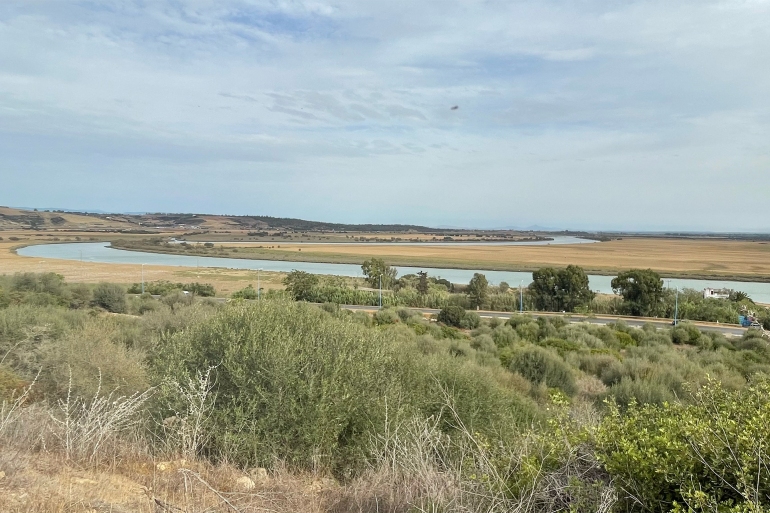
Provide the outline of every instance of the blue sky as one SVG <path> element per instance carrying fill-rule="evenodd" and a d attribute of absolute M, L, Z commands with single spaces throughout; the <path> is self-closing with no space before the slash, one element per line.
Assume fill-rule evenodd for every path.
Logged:
<path fill-rule="evenodd" d="M 114 211 L 173 211 L 284 216 L 343 222 L 401 222 L 442 226 L 644 230 L 770 231 L 770 0 L 598 1 L 257 1 L 4 1 L 0 5 L 0 204 Z"/>

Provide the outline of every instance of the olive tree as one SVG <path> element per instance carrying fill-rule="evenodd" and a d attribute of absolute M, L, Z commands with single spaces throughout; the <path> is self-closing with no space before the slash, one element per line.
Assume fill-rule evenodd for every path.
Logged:
<path fill-rule="evenodd" d="M 287 291 L 288 291 L 295 300 L 300 301 L 306 300 L 309 298 L 311 290 L 318 284 L 318 276 L 302 271 L 294 270 L 287 274 L 283 281 Z"/>
<path fill-rule="evenodd" d="M 664 295 L 663 282 L 658 273 L 650 269 L 633 269 L 620 274 L 610 282 L 614 292 L 622 296 L 624 301 L 623 307 L 629 314 L 639 316 L 653 316 L 662 312 Z"/>
<path fill-rule="evenodd" d="M 544 268 L 538 270 L 533 273 L 533 281 L 528 288 L 537 309 L 547 311 L 573 311 L 577 308 L 587 306 L 596 294 L 590 290 L 588 276 L 580 266 L 570 265 L 564 269 Z"/>
<path fill-rule="evenodd" d="M 367 282 L 371 287 L 380 287 L 380 277 L 381 279 L 381 286 L 384 288 L 391 288 L 395 282 L 397 274 L 397 270 L 386 264 L 384 259 L 372 258 L 364 261 L 361 267 Z"/>
<path fill-rule="evenodd" d="M 467 289 L 471 307 L 476 308 L 480 307 L 486 302 L 488 294 L 488 282 L 484 274 L 479 273 L 475 273 L 470 281 Z"/>

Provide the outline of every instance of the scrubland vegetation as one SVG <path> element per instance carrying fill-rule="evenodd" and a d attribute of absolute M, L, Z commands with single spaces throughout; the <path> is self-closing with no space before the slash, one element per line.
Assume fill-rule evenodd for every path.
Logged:
<path fill-rule="evenodd" d="M 592 325 L 515 315 L 508 320 L 482 318 L 461 308 L 446 309 L 438 323 L 406 308 L 385 308 L 372 316 L 342 310 L 332 302 L 319 307 L 278 297 L 257 302 L 235 301 L 225 305 L 171 291 L 161 300 L 125 296 L 118 286 L 65 284 L 58 276 L 26 274 L 0 278 L 0 502 L 2 511 L 376 511 L 557 512 L 695 511 L 770 512 L 770 429 L 770 345 L 753 330 L 738 339 L 701 331 L 685 323 L 671 330 Z M 132 490 L 98 496 L 94 489 Z"/>

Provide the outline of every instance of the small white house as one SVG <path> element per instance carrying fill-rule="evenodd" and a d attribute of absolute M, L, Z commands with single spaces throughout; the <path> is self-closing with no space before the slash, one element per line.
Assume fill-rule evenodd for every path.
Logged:
<path fill-rule="evenodd" d="M 705 288 L 703 291 L 703 297 L 707 299 L 708 298 L 721 299 L 728 299 L 730 295 L 730 291 L 725 289 L 719 289 Z"/>

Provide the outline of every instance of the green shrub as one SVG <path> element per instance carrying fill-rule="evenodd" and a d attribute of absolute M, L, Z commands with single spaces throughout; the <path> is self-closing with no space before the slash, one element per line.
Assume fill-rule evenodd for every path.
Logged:
<path fill-rule="evenodd" d="M 501 348 L 510 346 L 519 340 L 518 334 L 516 332 L 510 325 L 503 324 L 493 328 L 492 337 L 496 345 Z"/>
<path fill-rule="evenodd" d="M 461 327 L 466 315 L 465 309 L 459 306 L 451 306 L 451 305 L 441 309 L 437 317 L 437 320 L 449 326 L 456 327 Z"/>
<path fill-rule="evenodd" d="M 258 299 L 258 294 L 256 289 L 250 284 L 244 288 L 234 292 L 231 294 L 231 298 L 235 299 L 254 300 Z"/>
<path fill-rule="evenodd" d="M 126 309 L 126 297 L 124 289 L 120 286 L 115 284 L 101 283 L 93 290 L 93 295 L 92 304 L 113 313 L 125 313 Z"/>
<path fill-rule="evenodd" d="M 615 405 L 610 407 L 596 434 L 597 456 L 617 484 L 622 502 L 618 510 L 642 510 L 656 512 L 683 511 L 764 512 L 770 508 L 770 476 L 767 469 L 770 462 L 766 448 L 770 445 L 770 382 L 763 378 L 743 390 L 729 391 L 714 381 L 694 393 L 694 405 L 671 403 L 639 406 L 632 402 L 625 413 Z"/>
<path fill-rule="evenodd" d="M 71 331 L 60 340 L 43 346 L 42 372 L 40 378 L 41 386 L 48 396 L 54 398 L 65 398 L 70 391 L 74 396 L 91 398 L 100 387 L 105 392 L 117 390 L 122 396 L 145 390 L 150 385 L 146 371 L 144 353 L 130 347 L 131 325 L 137 324 L 132 321 L 127 324 L 118 320 L 94 318 L 81 327 Z"/>
<path fill-rule="evenodd" d="M 534 346 L 529 346 L 516 351 L 511 361 L 509 369 L 520 374 L 535 385 L 543 383 L 550 388 L 557 388 L 569 395 L 573 395 L 576 391 L 575 382 L 571 369 L 559 356 L 542 347 Z"/>
<path fill-rule="evenodd" d="M 395 324 L 400 322 L 400 318 L 398 314 L 394 309 L 385 309 L 379 310 L 374 313 L 373 318 L 374 323 L 378 325 L 382 325 Z"/>
<path fill-rule="evenodd" d="M 212 457 L 225 458 L 239 465 L 266 465 L 278 458 L 296 468 L 329 470 L 343 478 L 365 467 L 370 438 L 383 432 L 386 411 L 391 421 L 408 414 L 441 419 L 442 430 L 451 435 L 458 421 L 445 407 L 449 401 L 464 423 L 489 436 L 533 421 L 539 415 L 536 407 L 517 392 L 507 388 L 507 371 L 479 366 L 473 357 L 476 352 L 466 342 L 455 344 L 462 357 L 450 357 L 449 343 L 436 341 L 425 336 L 418 339 L 411 328 L 401 323 L 370 329 L 351 321 L 351 316 L 335 317 L 304 303 L 266 300 L 260 303 L 226 305 L 214 317 L 165 337 L 155 346 L 151 360 L 158 379 L 186 380 L 199 370 L 214 366 L 216 407 L 205 429 L 213 435 L 203 451 Z M 163 403 L 178 400 L 170 388 L 162 393 Z"/>
<path fill-rule="evenodd" d="M 644 379 L 634 379 L 628 376 L 622 376 L 619 382 L 614 383 L 607 392 L 607 396 L 614 399 L 620 406 L 626 407 L 633 403 L 640 404 L 649 404 L 660 405 L 667 401 L 672 401 L 676 399 L 669 387 L 662 383 Z"/>
<path fill-rule="evenodd" d="M 479 315 L 474 312 L 466 312 L 460 324 L 461 328 L 470 330 L 477 328 L 480 324 L 481 320 Z"/>
<path fill-rule="evenodd" d="M 90 305 L 92 297 L 91 289 L 86 284 L 76 284 L 71 286 L 70 287 L 70 302 L 69 304 L 70 308 L 77 309 L 85 308 Z"/>
<path fill-rule="evenodd" d="M 157 346 L 154 365 L 159 375 L 183 380 L 201 370 L 215 365 L 217 408 L 207 428 L 212 435 L 207 451 L 213 456 L 225 457 L 241 465 L 268 465 L 277 455 L 293 466 L 311 468 L 316 465 L 343 473 L 348 469 L 353 469 L 362 462 L 370 424 L 380 425 L 385 408 L 383 400 L 388 397 L 398 374 L 393 353 L 378 333 L 356 324 L 325 315 L 320 309 L 300 303 L 264 301 L 256 304 L 232 306 L 224 309 L 211 320 L 175 334 Z"/>
<path fill-rule="evenodd" d="M 470 345 L 475 350 L 488 353 L 494 355 L 498 354 L 498 348 L 491 336 L 484 334 L 472 338 Z"/>

